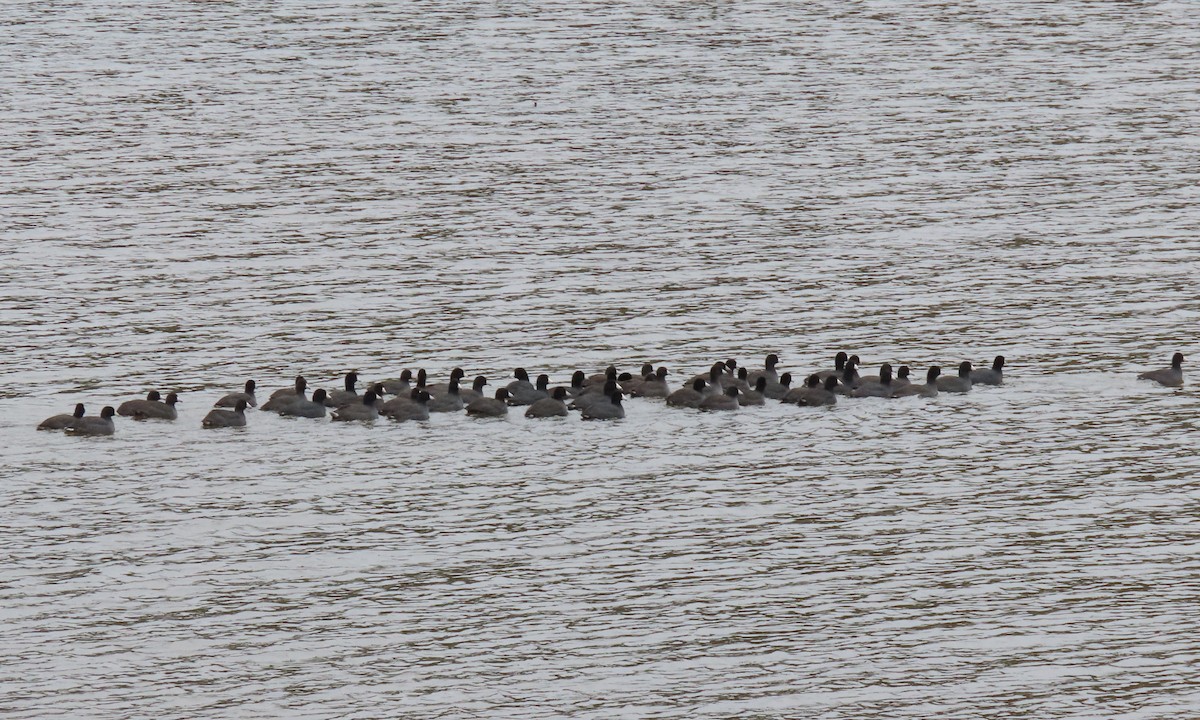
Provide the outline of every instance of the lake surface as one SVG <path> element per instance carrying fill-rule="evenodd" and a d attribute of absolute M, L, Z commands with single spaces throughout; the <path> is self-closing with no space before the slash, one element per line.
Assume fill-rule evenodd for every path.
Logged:
<path fill-rule="evenodd" d="M 1199 361 L 1200 17 L 1190 3 L 716 3 L 105 2 L 0 4 L 0 448 L 0 713 L 7 718 L 697 718 L 1179 718 L 1200 714 L 1196 669 L 1200 590 L 1200 395 L 1136 382 L 1137 370 L 1164 366 L 1176 349 Z M 345 425 L 251 413 L 245 431 L 202 431 L 198 424 L 213 399 L 254 377 L 266 392 L 301 374 L 329 388 L 351 367 L 370 380 L 425 366 L 439 381 L 455 366 L 499 380 L 519 364 L 564 383 L 574 369 L 667 364 L 677 382 L 729 356 L 756 367 L 769 351 L 798 373 L 827 366 L 837 349 L 916 368 L 1008 356 L 1007 385 L 934 400 L 846 400 L 833 409 L 769 406 L 713 416 L 634 399 L 618 424 L 438 416 L 428 423 Z M 33 431 L 40 419 L 84 401 L 90 413 L 155 388 L 183 395 L 177 423 L 119 421 L 114 438 L 84 439 Z"/>

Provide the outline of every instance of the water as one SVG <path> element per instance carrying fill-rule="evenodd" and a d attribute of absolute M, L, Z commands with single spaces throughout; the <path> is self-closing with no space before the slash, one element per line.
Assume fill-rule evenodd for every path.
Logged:
<path fill-rule="evenodd" d="M 1198 583 L 1197 392 L 1137 384 L 1135 372 L 1196 351 L 1197 216 L 1200 22 L 1189 3 L 538 3 L 97 3 L 0 5 L 0 343 L 1 528 L 0 711 L 7 717 L 451 717 L 1178 718 L 1200 712 L 1194 672 Z M 371 379 L 425 366 L 441 381 L 453 366 L 498 379 L 520 364 L 564 382 L 572 369 L 663 362 L 680 378 L 729 356 L 755 365 L 772 350 L 794 371 L 822 367 L 843 347 L 872 364 L 1010 360 L 1007 385 L 932 401 L 846 401 L 830 411 L 771 406 L 728 416 L 700 415 L 632 399 L 623 423 L 484 421 L 443 415 L 426 424 L 343 426 L 253 414 L 244 433 L 200 430 L 209 402 L 253 377 L 268 391 L 300 373 L 329 388 L 351 367 Z M 155 388 L 182 391 L 181 419 L 174 424 L 121 422 L 113 439 L 80 439 L 32 430 L 39 420 L 83 400 L 91 412 Z"/>

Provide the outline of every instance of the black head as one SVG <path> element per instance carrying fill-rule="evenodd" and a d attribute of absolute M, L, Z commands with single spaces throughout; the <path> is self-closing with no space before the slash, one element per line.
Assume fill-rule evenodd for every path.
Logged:
<path fill-rule="evenodd" d="M 998 372 L 1002 370 L 1005 364 L 1005 358 L 1001 355 L 997 355 L 994 359 L 992 369 Z M 1181 355 L 1177 354 L 1181 359 L 1183 359 Z"/>
<path fill-rule="evenodd" d="M 146 399 L 148 401 L 161 401 L 161 396 L 159 391 L 153 390 L 148 393 Z"/>
<path fill-rule="evenodd" d="M 843 369 L 846 362 L 848 358 L 847 354 L 843 351 L 839 351 L 835 356 L 835 369 L 839 371 Z"/>
<path fill-rule="evenodd" d="M 614 392 L 617 392 L 617 388 L 618 388 L 616 380 L 611 379 L 607 380 L 603 388 L 604 395 L 610 395 Z"/>
<path fill-rule="evenodd" d="M 640 376 L 644 377 L 653 373 L 654 369 L 653 365 L 649 363 L 644 363 L 641 369 Z"/>
<path fill-rule="evenodd" d="M 256 384 L 254 380 L 251 379 L 246 382 L 244 387 L 246 393 L 254 393 L 256 388 Z"/>
<path fill-rule="evenodd" d="M 618 372 L 615 366 L 610 366 L 606 369 L 605 374 L 606 378 L 611 380 L 617 378 Z"/>
<path fill-rule="evenodd" d="M 477 392 L 482 390 L 483 386 L 487 385 L 487 381 L 485 376 L 480 375 L 474 379 L 473 388 Z"/>
<path fill-rule="evenodd" d="M 418 370 L 417 374 L 416 385 L 422 387 L 427 384 L 427 373 L 425 369 L 422 368 Z"/>
<path fill-rule="evenodd" d="M 507 388 L 498 388 L 495 393 L 495 399 L 497 400 L 504 401 L 506 400 L 511 396 Z"/>
<path fill-rule="evenodd" d="M 1172 362 L 1172 366 L 1176 368 L 1180 368 L 1184 360 L 1183 353 L 1177 352 L 1173 355 Z"/>
<path fill-rule="evenodd" d="M 627 372 L 624 372 L 617 376 L 617 380 L 620 382 L 626 382 L 632 379 L 633 375 Z"/>
<path fill-rule="evenodd" d="M 735 371 L 738 366 L 736 359 L 727 359 L 724 364 L 727 369 L 731 372 Z"/>
<path fill-rule="evenodd" d="M 420 404 L 428 403 L 432 396 L 427 392 L 422 390 L 416 390 L 414 399 Z"/>
<path fill-rule="evenodd" d="M 763 393 L 766 387 L 767 383 L 767 377 L 760 376 L 756 381 L 755 388 L 756 392 Z"/>
<path fill-rule="evenodd" d="M 731 386 L 724 391 L 725 395 L 736 398 L 739 392 L 737 386 Z"/>
<path fill-rule="evenodd" d="M 236 404 L 234 411 L 240 414 L 244 413 L 248 406 L 245 399 L 239 399 Z"/>
<path fill-rule="evenodd" d="M 536 386 L 537 389 L 544 391 L 548 388 L 549 378 L 548 374 L 540 374 L 537 379 Z"/>
<path fill-rule="evenodd" d="M 699 392 L 703 390 L 706 384 L 704 380 L 699 378 L 695 379 L 692 385 L 693 390 Z"/>
<path fill-rule="evenodd" d="M 448 393 L 452 395 L 459 395 L 460 387 L 458 378 L 452 378 L 449 383 L 448 388 Z"/>
<path fill-rule="evenodd" d="M 820 376 L 814 374 L 807 377 L 805 383 L 806 387 L 813 388 L 820 386 Z M 836 383 L 836 378 L 833 378 L 835 381 Z"/>
<path fill-rule="evenodd" d="M 856 354 L 850 356 L 847 360 L 847 364 L 852 364 L 856 366 L 860 365 L 861 361 L 858 355 Z"/>
<path fill-rule="evenodd" d="M 110 406 L 105 406 L 101 412 L 101 417 L 106 419 L 110 419 L 115 416 L 115 409 Z"/>
<path fill-rule="evenodd" d="M 513 373 L 513 377 L 519 380 L 528 382 L 529 378 L 527 371 L 523 368 L 517 367 Z"/>
<path fill-rule="evenodd" d="M 958 374 L 960 378 L 969 378 L 972 368 L 972 364 L 968 361 L 963 361 L 959 366 Z"/>
<path fill-rule="evenodd" d="M 85 407 L 81 402 L 75 405 L 73 417 L 78 418 L 82 418 L 85 413 Z"/>
<path fill-rule="evenodd" d="M 565 388 L 561 387 L 556 387 L 553 391 L 552 396 L 555 400 L 564 401 L 567 397 L 567 392 Z"/>
<path fill-rule="evenodd" d="M 927 383 L 934 383 L 941 373 L 941 368 L 938 366 L 931 366 L 927 372 Z"/>
<path fill-rule="evenodd" d="M 375 393 L 377 397 L 382 397 L 385 393 L 384 387 L 383 383 L 376 383 L 370 388 Z"/>
<path fill-rule="evenodd" d="M 892 368 L 890 364 L 884 363 L 880 369 L 880 382 L 885 385 L 890 384 L 893 378 L 892 373 Z"/>
<path fill-rule="evenodd" d="M 737 373 L 738 379 L 745 381 L 748 377 L 749 373 L 747 367 L 739 367 Z"/>
<path fill-rule="evenodd" d="M 580 370 L 576 370 L 572 375 L 572 380 L 571 385 L 575 388 L 581 387 L 586 379 L 586 376 L 584 372 Z"/>
<path fill-rule="evenodd" d="M 829 376 L 826 380 L 824 385 L 825 389 L 829 391 L 833 391 L 837 387 L 838 381 L 837 376 Z"/>
<path fill-rule="evenodd" d="M 298 395 L 299 394 L 303 393 L 307 386 L 307 380 L 302 376 L 297 376 L 295 379 L 294 385 Z"/>
<path fill-rule="evenodd" d="M 406 369 L 401 372 L 400 378 L 400 382 L 411 382 L 413 374 L 410 369 Z"/>
<path fill-rule="evenodd" d="M 711 368 L 709 373 L 710 381 L 715 384 L 724 373 L 724 364 L 718 363 Z"/>
<path fill-rule="evenodd" d="M 911 372 L 909 366 L 903 364 L 899 369 L 897 373 L 897 377 L 901 379 L 905 379 L 909 378 Z"/>
<path fill-rule="evenodd" d="M 786 387 L 790 386 L 793 378 L 790 372 L 785 372 L 780 376 L 779 381 L 780 385 Z"/>
<path fill-rule="evenodd" d="M 319 404 L 324 402 L 327 397 L 327 393 L 325 389 L 322 388 L 315 390 L 312 396 L 312 402 Z"/>
<path fill-rule="evenodd" d="M 767 355 L 765 362 L 765 367 L 768 369 L 772 369 L 778 364 L 779 360 L 778 356 L 772 352 L 771 354 Z"/>
<path fill-rule="evenodd" d="M 410 390 L 410 400 L 417 400 L 422 393 L 428 394 L 423 390 L 415 387 Z"/>
<path fill-rule="evenodd" d="M 660 366 L 657 370 L 656 374 L 659 379 L 663 379 L 667 377 L 668 373 L 668 369 L 664 366 Z"/>
<path fill-rule="evenodd" d="M 167 405 L 173 406 L 180 401 L 176 393 L 173 392 L 168 394 L 165 401 Z"/>
<path fill-rule="evenodd" d="M 368 390 L 364 395 L 362 401 L 364 405 L 369 406 L 373 405 L 376 401 L 377 397 L 376 393 L 372 390 Z"/>
<path fill-rule="evenodd" d="M 355 371 L 350 371 L 345 376 L 344 383 L 346 391 L 353 391 L 359 377 Z"/>

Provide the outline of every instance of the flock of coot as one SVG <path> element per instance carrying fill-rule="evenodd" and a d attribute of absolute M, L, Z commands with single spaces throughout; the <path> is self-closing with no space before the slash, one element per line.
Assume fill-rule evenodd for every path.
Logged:
<path fill-rule="evenodd" d="M 589 376 L 576 370 L 568 386 L 550 388 L 550 376 L 543 374 L 532 380 L 524 368 L 515 369 L 512 380 L 489 396 L 484 390 L 489 381 L 482 374 L 464 387 L 465 371 L 455 367 L 446 383 L 428 384 L 426 370 L 404 371 L 399 377 L 370 383 L 361 395 L 357 392 L 358 373 L 347 372 L 342 390 L 316 389 L 309 398 L 306 378 L 298 376 L 292 386 L 274 391 L 259 409 L 293 417 L 322 418 L 327 415 L 335 421 L 370 421 L 382 416 L 398 421 L 427 420 L 433 412 L 463 412 L 476 417 L 503 417 L 511 407 L 524 405 L 526 418 L 567 417 L 573 409 L 589 421 L 624 418 L 623 397 L 663 398 L 668 406 L 714 411 L 730 411 L 772 400 L 806 406 L 833 406 L 839 397 L 934 397 L 943 392 L 966 393 L 976 384 L 1003 385 L 1005 358 L 997 355 L 990 368 L 974 369 L 970 362 L 961 362 L 955 375 L 942 377 L 940 366 L 929 367 L 922 382 L 911 379 L 909 367 L 882 363 L 878 375 L 860 376 L 858 356 L 838 352 L 833 367 L 810 373 L 795 387 L 792 372 L 778 372 L 779 356 L 770 353 L 761 369 L 750 371 L 733 360 L 715 363 L 708 371 L 671 389 L 668 368 L 645 364 L 636 376 L 609 366 L 605 372 Z M 164 397 L 152 390 L 147 397 L 104 408 L 99 416 L 86 416 L 84 404 L 77 404 L 73 413 L 53 416 L 40 424 L 38 430 L 63 430 L 74 435 L 112 435 L 116 414 L 137 419 L 176 420 L 178 396 L 173 392 Z M 247 408 L 258 407 L 255 380 L 247 380 L 242 391 L 222 396 L 202 421 L 204 427 L 245 427 Z M 1182 353 L 1175 353 L 1170 367 L 1141 373 L 1137 377 L 1174 388 L 1183 385 Z"/>

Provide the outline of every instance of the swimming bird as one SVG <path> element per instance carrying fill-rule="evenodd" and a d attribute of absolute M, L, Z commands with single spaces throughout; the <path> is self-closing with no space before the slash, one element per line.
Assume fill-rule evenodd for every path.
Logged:
<path fill-rule="evenodd" d="M 466 411 L 469 416 L 478 417 L 502 417 L 507 415 L 508 411 L 507 401 L 509 397 L 509 391 L 505 388 L 500 388 L 496 390 L 494 398 L 480 398 L 473 401 L 467 406 Z"/>
<path fill-rule="evenodd" d="M 704 397 L 705 380 L 700 378 L 694 379 L 691 386 L 679 389 L 671 393 L 665 400 L 668 405 L 680 407 L 698 408 Z"/>
<path fill-rule="evenodd" d="M 66 433 L 72 435 L 114 435 L 115 427 L 113 419 L 116 412 L 111 406 L 104 406 L 99 417 L 94 417 L 85 416 L 77 419 L 65 429 Z"/>
<path fill-rule="evenodd" d="M 349 371 L 344 377 L 344 389 L 332 391 L 328 393 L 325 401 L 326 407 L 336 408 L 358 402 L 360 398 L 355 388 L 358 379 L 358 375 L 356 371 Z"/>
<path fill-rule="evenodd" d="M 996 355 L 991 368 L 973 369 L 971 373 L 971 380 L 972 384 L 1003 385 L 1003 368 L 1005 364 L 1005 358 L 1001 355 Z"/>
<path fill-rule="evenodd" d="M 823 385 L 819 384 L 821 379 L 817 378 L 818 384 L 807 388 L 803 396 L 797 400 L 797 405 L 808 406 L 831 406 L 837 404 L 837 395 L 834 391 L 838 384 L 838 378 L 829 375 L 824 381 Z"/>
<path fill-rule="evenodd" d="M 933 366 L 928 369 L 926 382 L 920 385 L 910 383 L 909 385 L 897 388 L 893 392 L 892 397 L 896 398 L 903 397 L 936 397 L 939 393 L 937 380 L 941 372 L 941 368 L 937 366 Z"/>
<path fill-rule="evenodd" d="M 669 372 L 665 366 L 660 366 L 652 375 L 644 377 L 642 382 L 633 396 L 642 397 L 652 397 L 665 398 L 671 393 L 667 379 Z"/>
<path fill-rule="evenodd" d="M 468 403 L 480 397 L 484 397 L 483 388 L 488 384 L 486 377 L 482 375 L 477 375 L 474 380 L 471 388 L 462 388 L 460 383 L 459 393 L 464 403 Z"/>
<path fill-rule="evenodd" d="M 616 380 L 618 375 L 617 368 L 610 364 L 602 374 L 594 374 L 587 377 L 584 383 L 585 386 L 603 386 L 609 380 Z"/>
<path fill-rule="evenodd" d="M 317 389 L 310 400 L 301 396 L 294 396 L 290 401 L 281 404 L 276 411 L 279 415 L 284 416 L 311 418 L 320 418 L 326 416 L 326 404 L 327 392 L 323 389 Z M 264 405 L 262 409 L 266 409 L 268 405 Z"/>
<path fill-rule="evenodd" d="M 245 411 L 248 406 L 246 399 L 239 399 L 232 410 L 217 408 L 212 409 L 202 420 L 202 427 L 208 428 L 231 427 L 244 427 L 246 424 Z"/>
<path fill-rule="evenodd" d="M 779 400 L 783 398 L 790 389 L 793 378 L 791 372 L 785 372 L 779 378 L 778 383 L 768 383 L 762 394 L 767 398 Z"/>
<path fill-rule="evenodd" d="M 65 429 L 71 425 L 77 420 L 84 417 L 85 413 L 85 406 L 81 403 L 76 403 L 73 414 L 58 414 L 46 419 L 37 426 L 37 430 L 61 430 Z"/>
<path fill-rule="evenodd" d="M 525 412 L 525 418 L 543 418 L 568 416 L 569 412 L 565 402 L 568 396 L 565 387 L 555 387 L 550 397 L 540 399 L 531 404 Z"/>
<path fill-rule="evenodd" d="M 605 384 L 600 392 L 586 392 L 575 398 L 569 406 L 569 409 L 580 410 L 586 409 L 593 404 L 610 402 L 611 394 L 619 391 L 617 380 L 609 380 Z"/>
<path fill-rule="evenodd" d="M 425 386 L 423 389 L 428 392 L 431 396 L 435 397 L 446 394 L 450 386 L 450 382 L 457 381 L 461 393 L 462 379 L 466 376 L 462 368 L 455 367 L 451 372 L 447 383 L 439 383 Z"/>
<path fill-rule="evenodd" d="M 139 420 L 154 419 L 173 420 L 177 419 L 177 411 L 174 406 L 179 402 L 177 394 L 173 392 L 167 395 L 165 401 L 149 400 L 142 400 L 128 401 L 120 406 L 126 409 L 125 413 L 119 413 Z M 150 393 L 156 396 L 157 393 Z"/>
<path fill-rule="evenodd" d="M 307 386 L 306 379 L 302 376 L 297 376 L 293 387 L 289 388 L 285 388 L 274 391 L 268 399 L 268 403 L 272 400 L 281 398 L 285 398 L 289 400 L 297 396 L 303 397 Z M 265 410 L 271 409 L 264 404 L 262 409 Z"/>
<path fill-rule="evenodd" d="M 407 395 L 412 387 L 412 379 L 413 375 L 410 369 L 404 369 L 399 378 L 387 379 L 379 382 L 383 384 L 385 392 L 394 395 Z"/>
<path fill-rule="evenodd" d="M 117 408 L 116 413 L 122 416 L 130 416 L 134 415 L 136 409 L 143 403 L 152 402 L 156 403 L 161 401 L 161 396 L 158 390 L 153 390 L 149 392 L 144 400 L 132 400 L 121 403 Z"/>
<path fill-rule="evenodd" d="M 531 405 L 538 400 L 549 397 L 549 376 L 541 373 L 537 378 L 536 385 L 531 385 L 527 382 L 523 383 L 510 383 L 508 387 L 510 394 L 509 404 L 515 406 Z"/>
<path fill-rule="evenodd" d="M 452 378 L 445 392 L 434 396 L 428 405 L 430 412 L 458 412 L 462 410 L 464 406 L 463 400 L 459 391 L 459 382 L 457 378 Z"/>
<path fill-rule="evenodd" d="M 1185 358 L 1181 352 L 1175 352 L 1172 358 L 1172 362 L 1171 367 L 1154 370 L 1144 372 L 1138 375 L 1138 379 L 1150 380 L 1169 387 L 1179 387 L 1183 385 L 1183 377 L 1182 364 Z"/>
<path fill-rule="evenodd" d="M 218 400 L 213 407 L 236 407 L 239 400 L 245 400 L 248 407 L 253 407 L 257 406 L 255 394 L 256 385 L 255 381 L 251 379 L 246 381 L 243 392 L 229 393 Z"/>
<path fill-rule="evenodd" d="M 587 390 L 586 376 L 584 372 L 580 370 L 576 370 L 572 375 L 571 384 L 567 390 L 569 395 L 573 397 L 579 396 Z"/>
<path fill-rule="evenodd" d="M 892 366 L 888 363 L 883 363 L 880 368 L 880 373 L 877 380 L 873 381 L 863 378 L 859 385 L 850 392 L 850 396 L 855 398 L 872 397 L 890 398 L 894 389 L 892 382 Z"/>
<path fill-rule="evenodd" d="M 752 383 L 756 382 L 759 377 L 766 377 L 769 382 L 778 382 L 778 374 L 775 368 L 779 362 L 778 354 L 772 353 L 766 356 L 763 370 L 749 373 L 747 378 L 747 382 Z"/>
<path fill-rule="evenodd" d="M 704 398 L 698 406 L 700 410 L 713 411 L 726 411 L 737 410 L 739 407 L 738 396 L 739 392 L 736 386 L 731 386 L 725 390 L 722 394 L 710 395 Z"/>
<path fill-rule="evenodd" d="M 741 406 L 759 406 L 764 405 L 765 392 L 768 382 L 768 378 L 764 375 L 760 375 L 756 380 L 754 388 L 743 392 L 739 392 L 737 397 L 738 401 Z"/>
<path fill-rule="evenodd" d="M 379 414 L 378 409 L 375 405 L 377 400 L 377 396 L 374 390 L 368 390 L 362 397 L 360 402 L 348 404 L 338 408 L 331 413 L 331 420 L 336 421 L 372 421 L 378 418 Z"/>
<path fill-rule="evenodd" d="M 415 388 L 411 391 L 411 397 L 403 398 L 409 402 L 402 404 L 392 405 L 393 400 L 386 403 L 380 409 L 380 413 L 399 422 L 412 421 L 422 421 L 430 419 L 430 410 L 428 406 L 431 396 L 426 391 Z"/>
<path fill-rule="evenodd" d="M 813 373 L 808 376 L 800 387 L 792 388 L 780 399 L 781 403 L 788 404 L 794 404 L 799 403 L 801 399 L 805 397 L 809 390 L 820 387 L 821 381 L 818 373 Z"/>
<path fill-rule="evenodd" d="M 959 364 L 958 377 L 938 377 L 936 383 L 940 392 L 961 393 L 970 392 L 972 385 L 971 375 L 972 367 L 971 363 L 966 360 Z"/>
<path fill-rule="evenodd" d="M 620 419 L 625 417 L 625 411 L 622 405 L 622 392 L 615 388 L 608 398 L 608 402 L 599 401 L 592 403 L 581 411 L 581 418 L 585 420 L 601 420 Z"/>
<path fill-rule="evenodd" d="M 847 360 L 840 378 L 838 378 L 839 382 L 834 391 L 838 395 L 849 396 L 859 383 L 859 378 L 856 365 L 852 358 Z"/>
<path fill-rule="evenodd" d="M 844 370 L 845 365 L 849 357 L 847 353 L 843 351 L 839 351 L 835 356 L 834 370 L 820 370 L 815 373 L 822 382 L 829 377 L 834 377 L 840 380 Z"/>

